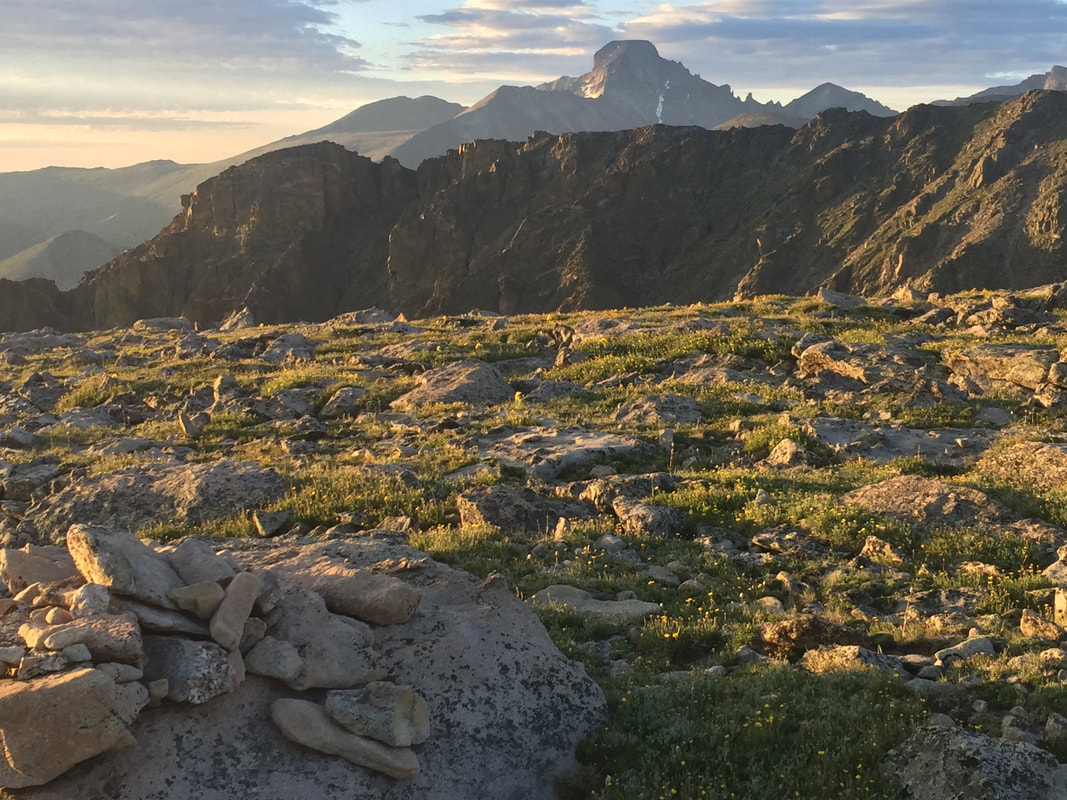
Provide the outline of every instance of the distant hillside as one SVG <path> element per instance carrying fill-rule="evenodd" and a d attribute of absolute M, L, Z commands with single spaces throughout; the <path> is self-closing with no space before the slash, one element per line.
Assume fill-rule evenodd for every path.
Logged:
<path fill-rule="evenodd" d="M 419 132 L 450 119 L 465 110 L 464 106 L 430 96 L 423 96 L 418 98 L 396 97 L 367 104 L 324 127 L 286 138 L 241 154 L 239 163 L 277 149 L 322 141 L 331 141 L 375 160 L 380 160 Z"/>
<path fill-rule="evenodd" d="M 128 323 L 139 317 L 185 315 L 206 326 L 245 306 L 258 321 L 322 320 L 344 311 L 375 305 L 418 316 L 483 308 L 509 313 L 683 303 L 776 293 L 803 294 L 821 286 L 872 298 L 904 286 L 946 293 L 972 288 L 1022 288 L 1067 279 L 1067 92 L 1032 92 L 1008 102 L 948 108 L 917 106 L 892 119 L 832 109 L 795 132 L 779 125 L 718 131 L 660 125 L 630 131 L 537 135 L 524 142 L 481 141 L 422 164 L 417 173 L 391 160 L 379 164 L 328 143 L 278 150 L 202 183 L 182 214 L 154 239 L 121 255 L 65 294 L 39 282 L 0 282 L 0 327 L 100 328 Z"/>
<path fill-rule="evenodd" d="M 770 111 L 758 111 L 740 115 L 719 125 L 715 126 L 714 130 L 727 130 L 740 127 L 747 128 L 752 128 L 769 125 L 783 125 L 797 130 L 811 120 L 806 117 L 793 116 L 778 112 Z"/>
<path fill-rule="evenodd" d="M 1035 90 L 1067 91 L 1067 67 L 1059 66 L 1053 66 L 1049 72 L 1032 75 L 1018 84 L 991 87 L 966 97 L 960 97 L 953 100 L 945 100 L 935 101 L 933 105 L 964 105 L 977 102 L 1002 102 Z"/>
<path fill-rule="evenodd" d="M 0 278 L 16 280 L 38 277 L 53 280 L 60 289 L 67 289 L 75 285 L 87 271 L 106 263 L 118 255 L 121 249 L 94 235 L 83 231 L 71 231 L 52 238 L 29 248 L 0 262 Z"/>
<path fill-rule="evenodd" d="M 785 114 L 810 119 L 819 113 L 831 108 L 844 108 L 849 111 L 864 111 L 874 116 L 887 117 L 895 116 L 897 112 L 861 93 L 849 90 L 832 83 L 824 83 L 809 92 L 785 105 L 781 110 Z"/>
<path fill-rule="evenodd" d="M 181 195 L 191 193 L 199 183 L 231 166 L 284 147 L 330 140 L 378 160 L 419 130 L 455 115 L 463 106 L 426 96 L 415 99 L 400 97 L 369 104 L 322 128 L 275 142 L 210 164 L 181 165 L 171 161 L 153 161 L 118 169 L 48 168 L 25 172 L 0 173 L 0 259 L 9 258 L 66 232 L 83 231 L 115 244 L 120 250 L 140 243 L 159 232 L 181 209 Z M 19 264 L 40 264 L 34 252 L 21 255 Z"/>

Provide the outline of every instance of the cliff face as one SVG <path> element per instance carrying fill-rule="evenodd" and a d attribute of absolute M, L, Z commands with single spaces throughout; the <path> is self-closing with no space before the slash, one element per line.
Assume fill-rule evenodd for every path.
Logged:
<path fill-rule="evenodd" d="M 653 304 L 691 296 L 714 296 L 734 287 L 756 256 L 754 238 L 735 235 L 755 210 L 747 199 L 794 132 L 783 127 L 711 132 L 699 128 L 650 127 L 624 134 L 538 135 L 523 145 L 480 142 L 420 167 L 420 204 L 401 217 L 391 235 L 389 269 L 391 295 L 405 311 L 421 314 L 485 307 L 509 313 L 549 309 L 599 308 Z"/>
<path fill-rule="evenodd" d="M 247 305 L 259 321 L 322 320 L 346 310 L 377 304 L 411 315 L 485 308 L 507 313 L 690 302 L 769 293 L 803 294 L 821 285 L 872 297 L 905 285 L 947 292 L 968 288 L 1020 288 L 1067 278 L 1067 93 L 1038 91 L 1005 103 L 954 108 L 919 106 L 891 120 L 837 110 L 825 113 L 798 131 L 777 127 L 723 131 L 660 126 L 613 133 L 539 134 L 522 144 L 484 140 L 424 163 L 416 173 L 391 160 L 377 165 L 336 145 L 322 144 L 271 153 L 201 184 L 181 214 L 156 238 L 101 267 L 66 294 L 44 285 L 6 284 L 0 309 L 0 327 L 91 328 L 125 324 L 139 317 L 184 314 L 206 326 Z"/>
<path fill-rule="evenodd" d="M 84 316 L 74 323 L 79 327 L 110 327 L 141 317 L 182 314 L 201 324 L 213 324 L 235 309 L 247 305 L 261 322 L 327 318 L 357 299 L 384 302 L 384 272 L 389 230 L 403 208 L 411 204 L 415 196 L 415 176 L 392 159 L 378 165 L 335 144 L 323 143 L 276 152 L 228 170 L 200 185 L 185 201 L 185 209 L 158 236 L 90 274 L 72 291 L 85 300 Z"/>

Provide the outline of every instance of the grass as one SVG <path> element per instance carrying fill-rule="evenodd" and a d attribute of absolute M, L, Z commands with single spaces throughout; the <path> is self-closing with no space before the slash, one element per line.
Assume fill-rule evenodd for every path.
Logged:
<path fill-rule="evenodd" d="M 905 739 L 925 714 L 921 701 L 892 679 L 864 672 L 816 676 L 780 667 L 752 669 L 724 680 L 696 676 L 666 683 L 609 690 L 610 711 L 616 722 L 585 740 L 578 754 L 583 763 L 597 765 L 572 776 L 562 796 L 625 800 L 651 798 L 730 798 L 756 800 L 773 797 L 806 800 L 853 800 L 895 797 L 883 787 L 877 764 L 883 752 Z"/>
<path fill-rule="evenodd" d="M 918 428 L 990 428 L 978 416 L 988 406 L 1017 413 L 1006 434 L 1026 440 L 1063 438 L 1063 409 L 1024 410 L 1018 398 L 991 396 L 919 406 L 891 392 L 817 393 L 795 379 L 791 349 L 805 330 L 890 348 L 918 329 L 884 308 L 863 307 L 845 312 L 809 298 L 766 297 L 742 303 L 509 318 L 500 329 L 443 318 L 420 321 L 414 334 L 384 333 L 367 326 L 332 332 L 300 329 L 323 343 L 311 360 L 282 364 L 175 359 L 173 336 L 150 335 L 90 376 L 46 354 L 6 377 L 13 382 L 48 369 L 68 385 L 54 413 L 154 395 L 153 408 L 136 427 L 41 430 L 36 447 L 4 456 L 13 466 L 51 458 L 65 479 L 138 465 L 144 454 L 94 458 L 88 446 L 132 435 L 157 441 L 164 457 L 196 462 L 230 458 L 255 460 L 287 477 L 289 491 L 264 510 L 288 510 L 305 529 L 329 527 L 350 512 L 372 527 L 399 515 L 416 520 L 407 544 L 482 578 L 499 572 L 521 599 L 559 582 L 577 586 L 604 600 L 626 594 L 658 605 L 660 612 L 646 619 L 591 619 L 557 607 L 536 612 L 559 649 L 582 662 L 607 693 L 612 715 L 580 746 L 578 767 L 560 787 L 564 798 L 892 798 L 876 769 L 879 758 L 919 723 L 930 706 L 977 730 L 998 733 L 1000 716 L 1022 703 L 1039 725 L 1052 712 L 1067 714 L 1067 690 L 1039 659 L 1048 645 L 1022 636 L 1017 626 L 1023 608 L 1048 616 L 1049 582 L 1040 572 L 1053 556 L 1017 533 L 980 526 L 929 527 L 841 503 L 844 493 L 899 475 L 917 475 L 982 490 L 1013 514 L 1067 527 L 1067 490 L 1011 477 L 990 478 L 979 461 L 909 455 L 875 461 L 844 458 L 818 439 L 809 420 L 830 416 Z M 480 465 L 486 439 L 533 427 L 570 427 L 628 435 L 652 444 L 670 427 L 675 447 L 630 460 L 606 453 L 593 463 L 621 473 L 671 472 L 672 487 L 635 500 L 682 509 L 686 522 L 677 536 L 626 536 L 608 503 L 599 515 L 534 535 L 460 523 L 455 496 L 474 485 L 505 484 L 571 503 L 590 479 L 591 464 L 570 467 L 552 484 L 534 478 L 522 467 L 488 463 L 476 478 L 452 478 L 457 469 Z M 949 620 L 899 611 L 914 592 L 960 590 L 975 598 L 974 624 L 1002 640 L 1003 652 L 947 670 L 927 704 L 897 682 L 868 672 L 814 677 L 780 660 L 754 668 L 739 666 L 739 654 L 774 617 L 767 604 L 778 600 L 789 617 L 807 609 L 870 634 L 886 652 L 930 652 L 955 641 Z M 495 363 L 543 355 L 538 336 L 558 323 L 581 329 L 599 316 L 633 323 L 632 331 L 580 341 L 574 364 L 539 369 L 536 360 L 509 365 L 508 379 L 524 389 L 541 379 L 574 381 L 583 391 L 539 403 L 521 395 L 495 406 L 434 405 L 409 414 L 393 413 L 389 404 L 414 386 L 420 370 L 467 357 Z M 203 400 L 220 371 L 235 375 L 243 391 L 265 398 L 286 389 L 308 389 L 317 409 L 342 385 L 366 390 L 352 416 L 320 422 L 309 436 L 304 420 L 273 420 L 257 412 L 216 411 L 195 440 L 181 435 L 175 411 Z M 701 404 L 701 422 L 616 421 L 617 409 L 650 394 L 680 394 Z M 239 537 L 255 534 L 249 510 L 190 526 L 160 523 L 137 532 L 164 541 L 188 535 Z M 792 438 L 819 457 L 816 467 L 771 470 L 757 463 L 783 438 Z M 762 553 L 751 537 L 782 524 L 826 554 Z M 925 329 L 930 340 L 914 345 L 929 357 L 974 344 L 971 334 L 951 327 Z M 853 560 L 872 536 L 897 547 L 903 559 L 886 571 Z M 734 373 L 717 373 L 715 385 L 675 376 L 699 357 Z M 379 349 L 393 345 L 407 355 L 400 371 Z M 94 348 L 122 350 L 111 331 L 97 335 Z M 1042 746 L 1067 758 L 1067 741 L 1046 741 Z M 210 332 L 224 345 L 250 334 Z M 710 330 L 691 324 L 697 318 L 722 322 Z M 1026 343 L 1026 336 L 1008 333 L 994 339 Z M 279 327 L 256 330 L 256 338 L 285 332 Z M 978 698 L 989 705 L 981 715 L 971 708 Z"/>

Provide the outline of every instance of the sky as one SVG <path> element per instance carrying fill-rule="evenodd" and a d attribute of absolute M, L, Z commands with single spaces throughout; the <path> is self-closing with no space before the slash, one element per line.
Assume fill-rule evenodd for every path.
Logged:
<path fill-rule="evenodd" d="M 469 105 L 502 84 L 527 85 L 590 71 L 594 52 L 612 39 L 647 39 L 661 52 L 714 84 L 729 84 L 738 95 L 787 102 L 826 80 L 857 90 L 898 109 L 1018 81 L 1067 61 L 1067 0 L 716 0 L 693 3 L 648 3 L 635 0 L 201 0 L 0 0 L 0 172 L 52 166 L 115 167 L 163 157 L 183 163 L 213 162 L 289 135 L 323 126 L 363 104 L 388 97 L 430 94 Z"/>

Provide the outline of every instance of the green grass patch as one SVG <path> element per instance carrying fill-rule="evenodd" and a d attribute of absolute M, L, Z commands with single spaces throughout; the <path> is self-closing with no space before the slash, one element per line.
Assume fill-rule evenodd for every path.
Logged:
<path fill-rule="evenodd" d="M 609 800 L 645 800 L 649 798 L 731 798 L 735 800 L 765 800 L 769 798 L 795 798 L 799 800 L 853 800 L 896 797 L 880 780 L 877 763 L 887 751 L 904 740 L 925 715 L 921 702 L 897 681 L 870 672 L 817 676 L 787 668 L 772 667 L 736 673 L 723 680 L 695 678 L 646 687 L 629 687 L 610 691 L 611 721 L 590 735 L 579 748 L 580 770 L 561 796 L 568 798 L 588 797 Z"/>

